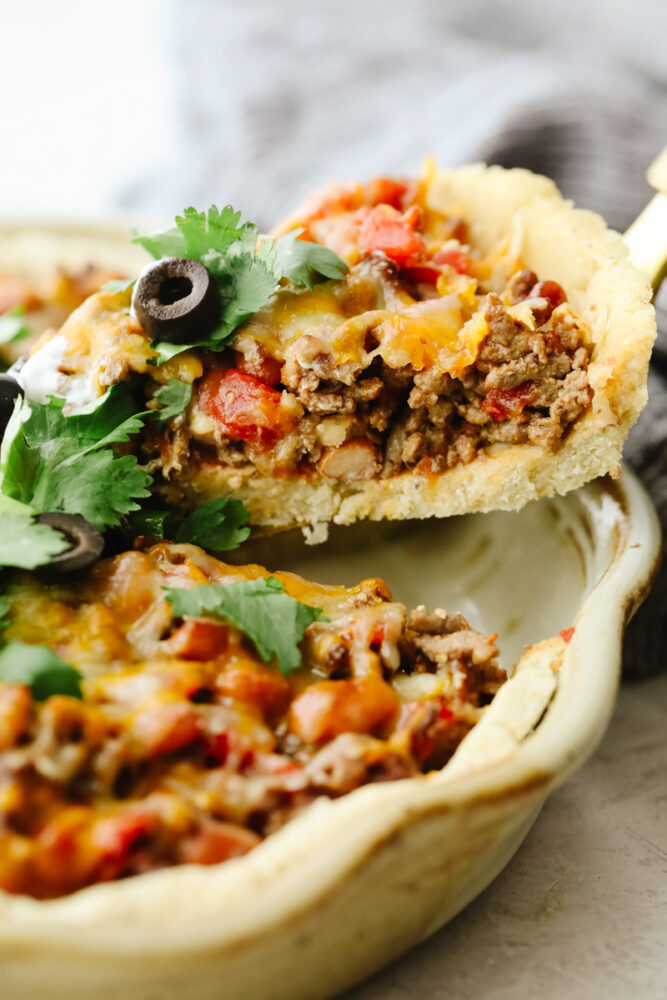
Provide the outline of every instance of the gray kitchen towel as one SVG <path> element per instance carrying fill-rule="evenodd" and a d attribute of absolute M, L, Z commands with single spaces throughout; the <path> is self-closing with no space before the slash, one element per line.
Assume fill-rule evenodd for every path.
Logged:
<path fill-rule="evenodd" d="M 651 196 L 643 173 L 667 140 L 667 4 L 662 0 L 564 0 L 546 6 L 530 0 L 320 0 L 189 0 L 188 5 L 173 0 L 164 6 L 174 95 L 174 152 L 153 174 L 126 191 L 125 206 L 144 214 L 169 215 L 175 206 L 230 201 L 263 228 L 271 225 L 309 189 L 330 179 L 418 171 L 424 154 L 434 155 L 443 166 L 476 160 L 530 168 L 553 177 L 567 196 L 604 216 L 612 227 L 624 230 Z M 651 401 L 628 443 L 626 455 L 642 477 L 667 525 L 667 314 L 661 310 L 661 332 L 650 383 Z M 625 667 L 629 675 L 658 671 L 667 662 L 667 574 L 665 570 L 626 634 Z"/>

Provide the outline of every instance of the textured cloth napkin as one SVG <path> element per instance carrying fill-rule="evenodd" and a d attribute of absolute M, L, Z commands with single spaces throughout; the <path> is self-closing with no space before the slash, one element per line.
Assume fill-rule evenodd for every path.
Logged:
<path fill-rule="evenodd" d="M 176 205 L 230 201 L 262 227 L 269 227 L 309 189 L 332 178 L 367 177 L 382 172 L 416 172 L 424 155 L 433 154 L 443 166 L 478 160 L 510 166 L 524 166 L 553 177 L 568 198 L 603 215 L 613 228 L 624 230 L 652 195 L 643 177 L 647 166 L 667 141 L 667 77 L 663 43 L 667 33 L 667 5 L 661 0 L 564 0 L 547 6 L 524 0 L 498 4 L 490 0 L 340 0 L 315 4 L 310 0 L 190 1 L 186 6 L 171 0 L 168 19 L 169 57 L 174 77 L 175 149 L 168 166 L 125 194 L 127 207 L 168 215 Z M 651 403 L 632 434 L 626 453 L 656 502 L 664 526 L 667 522 L 667 313 L 661 309 L 661 331 L 650 382 Z M 642 674 L 658 670 L 667 662 L 667 573 L 665 569 L 626 635 L 625 673 Z"/>

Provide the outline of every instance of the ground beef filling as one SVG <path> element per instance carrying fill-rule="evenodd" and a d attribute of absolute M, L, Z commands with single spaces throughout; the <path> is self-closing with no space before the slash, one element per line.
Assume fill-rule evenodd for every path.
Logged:
<path fill-rule="evenodd" d="M 315 470 L 332 480 L 357 481 L 392 476 L 412 468 L 419 474 L 437 473 L 471 460 L 489 445 L 530 444 L 557 450 L 565 434 L 590 403 L 592 394 L 587 372 L 591 353 L 584 322 L 567 304 L 561 287 L 526 270 L 516 273 L 501 294 L 479 295 L 477 307 L 488 327 L 474 363 L 455 378 L 433 366 L 417 372 L 411 365 L 393 369 L 378 355 L 364 371 L 342 371 L 333 355 L 322 350 L 322 341 L 306 333 L 300 338 L 298 358 L 289 357 L 269 387 L 252 374 L 227 373 L 231 391 L 254 401 L 262 413 L 259 431 L 243 423 L 235 413 L 226 421 L 213 409 L 215 428 L 205 436 L 177 421 L 164 435 L 149 440 L 147 448 L 166 478 L 180 474 L 192 455 L 236 467 L 252 462 L 261 473 L 283 477 Z M 365 262 L 347 278 L 347 295 L 359 302 L 359 285 L 370 288 L 372 304 L 396 306 L 397 277 L 386 262 Z M 252 371 L 268 370 L 260 349 L 254 358 L 248 355 L 226 365 L 249 363 Z M 198 407 L 206 410 L 211 379 L 209 374 L 198 391 Z M 373 332 L 370 326 L 366 336 L 373 348 Z"/>
<path fill-rule="evenodd" d="M 175 619 L 164 596 L 164 587 L 239 578 L 247 568 L 226 566 L 193 546 L 161 544 L 108 559 L 75 586 L 46 587 L 19 575 L 8 591 L 13 615 L 8 637 L 50 646 L 83 674 L 83 700 L 58 694 L 38 703 L 25 685 L 0 682 L 0 889 L 49 899 L 89 885 L 183 863 L 214 864 L 246 853 L 321 796 L 335 798 L 365 784 L 406 778 L 443 766 L 504 682 L 493 638 L 474 630 L 461 615 L 418 608 L 407 615 L 379 580 L 367 580 L 353 588 L 318 588 L 286 573 L 284 586 L 307 589 L 309 600 L 324 605 L 328 619 L 310 624 L 301 643 L 302 666 L 286 676 L 260 659 L 252 643 L 233 627 L 216 618 Z"/>

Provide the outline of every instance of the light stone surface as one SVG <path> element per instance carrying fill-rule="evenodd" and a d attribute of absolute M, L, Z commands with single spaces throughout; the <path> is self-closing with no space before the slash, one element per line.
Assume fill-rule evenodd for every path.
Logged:
<path fill-rule="evenodd" d="M 593 1000 L 663 1000 L 667 995 L 667 675 L 622 688 L 612 723 L 601 746 L 589 762 L 549 799 L 518 854 L 495 882 L 454 921 L 418 948 L 362 986 L 345 994 L 345 1000 Z"/>

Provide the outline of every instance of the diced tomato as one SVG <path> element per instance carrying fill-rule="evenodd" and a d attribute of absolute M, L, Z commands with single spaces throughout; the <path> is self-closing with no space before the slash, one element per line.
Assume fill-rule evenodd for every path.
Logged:
<path fill-rule="evenodd" d="M 221 694 L 241 702 L 259 707 L 263 713 L 271 713 L 283 711 L 289 702 L 291 693 L 289 682 L 278 670 L 248 661 L 240 665 L 232 665 L 219 674 L 215 686 Z"/>
<path fill-rule="evenodd" d="M 389 205 L 382 204 L 370 209 L 362 209 L 357 216 L 360 222 L 359 241 L 360 248 L 368 253 L 381 252 L 401 266 L 413 265 L 424 259 L 426 250 L 422 236 L 416 231 L 419 224 L 421 213 L 417 206 L 412 206 L 409 210 L 402 214 Z"/>
<path fill-rule="evenodd" d="M 386 624 L 383 622 L 375 626 L 370 636 L 370 641 L 369 645 L 380 645 L 384 639 L 386 634 Z"/>
<path fill-rule="evenodd" d="M 223 624 L 205 620 L 195 619 L 188 619 L 171 635 L 170 644 L 173 652 L 176 656 L 191 660 L 206 661 L 216 658 L 226 651 L 229 637 L 229 628 Z"/>
<path fill-rule="evenodd" d="M 439 714 L 441 720 L 450 721 L 454 718 L 454 714 L 448 706 L 445 701 L 442 701 Z"/>
<path fill-rule="evenodd" d="M 245 854 L 260 842 L 260 837 L 249 830 L 231 823 L 216 822 L 207 824 L 202 830 L 183 841 L 180 848 L 180 859 L 182 863 L 209 865 L 215 864 Z"/>
<path fill-rule="evenodd" d="M 236 369 L 259 380 L 266 385 L 273 387 L 277 386 L 281 380 L 282 363 L 277 359 L 257 353 L 257 357 L 247 357 L 239 352 L 235 352 L 235 359 Z"/>
<path fill-rule="evenodd" d="M 230 747 L 230 742 L 229 735 L 225 732 L 215 733 L 205 733 L 205 745 L 207 753 L 221 764 L 223 764 L 229 755 Z"/>
<path fill-rule="evenodd" d="M 270 447 L 293 427 L 293 418 L 281 408 L 281 394 L 255 377 L 235 369 L 216 368 L 204 377 L 199 386 L 199 405 L 217 421 L 224 433 L 232 438 L 242 440 L 259 447 Z"/>
<path fill-rule="evenodd" d="M 422 263 L 424 264 L 410 265 L 404 269 L 406 277 L 417 283 L 425 283 L 435 285 L 442 272 L 441 268 L 429 262 Z"/>
<path fill-rule="evenodd" d="M 138 710 L 133 717 L 130 729 L 131 735 L 141 751 L 141 755 L 151 757 L 158 756 L 176 751 L 194 742 L 200 734 L 198 710 L 187 701 L 166 701 L 152 704 Z"/>
<path fill-rule="evenodd" d="M 292 703 L 290 710 L 290 724 L 293 731 L 306 743 L 317 743 L 329 740 L 344 732 L 375 733 L 385 728 L 396 715 L 400 702 L 398 695 L 391 686 L 375 676 L 370 675 L 349 680 L 332 680 L 319 682 L 311 685 Z"/>
<path fill-rule="evenodd" d="M 403 206 L 403 199 L 408 190 L 408 185 L 403 182 L 387 177 L 379 177 L 370 181 L 365 188 L 365 195 L 367 203 L 372 206 L 376 206 L 380 204 L 387 204 L 399 211 Z"/>
<path fill-rule="evenodd" d="M 575 627 L 570 627 L 560 631 L 560 636 L 567 645 L 571 640 L 575 631 Z"/>
<path fill-rule="evenodd" d="M 127 811 L 103 818 L 96 823 L 92 831 L 93 841 L 106 858 L 121 859 L 125 857 L 132 846 L 138 839 L 155 828 L 157 821 L 156 814 L 145 811 Z"/>
<path fill-rule="evenodd" d="M 482 403 L 482 409 L 496 421 L 500 422 L 510 417 L 520 416 L 526 406 L 530 405 L 536 397 L 536 382 L 526 382 L 509 390 L 500 390 L 492 389 L 486 395 Z"/>
<path fill-rule="evenodd" d="M 57 895 L 85 884 L 91 877 L 99 861 L 99 852 L 88 836 L 94 819 L 93 809 L 83 806 L 72 805 L 64 807 L 42 827 L 35 840 L 34 869 L 34 883 L 29 890 L 43 897 Z"/>
<path fill-rule="evenodd" d="M 435 253 L 432 259 L 434 264 L 444 265 L 448 265 L 454 268 L 458 273 L 465 274 L 469 273 L 470 268 L 473 262 L 467 252 L 461 248 L 454 247 L 443 249 Z"/>
<path fill-rule="evenodd" d="M 549 306 L 548 312 L 544 319 L 545 322 L 554 310 L 558 306 L 566 301 L 566 295 L 561 285 L 555 281 L 549 280 L 544 280 L 536 283 L 531 289 L 528 298 L 543 298 L 547 299 Z"/>

